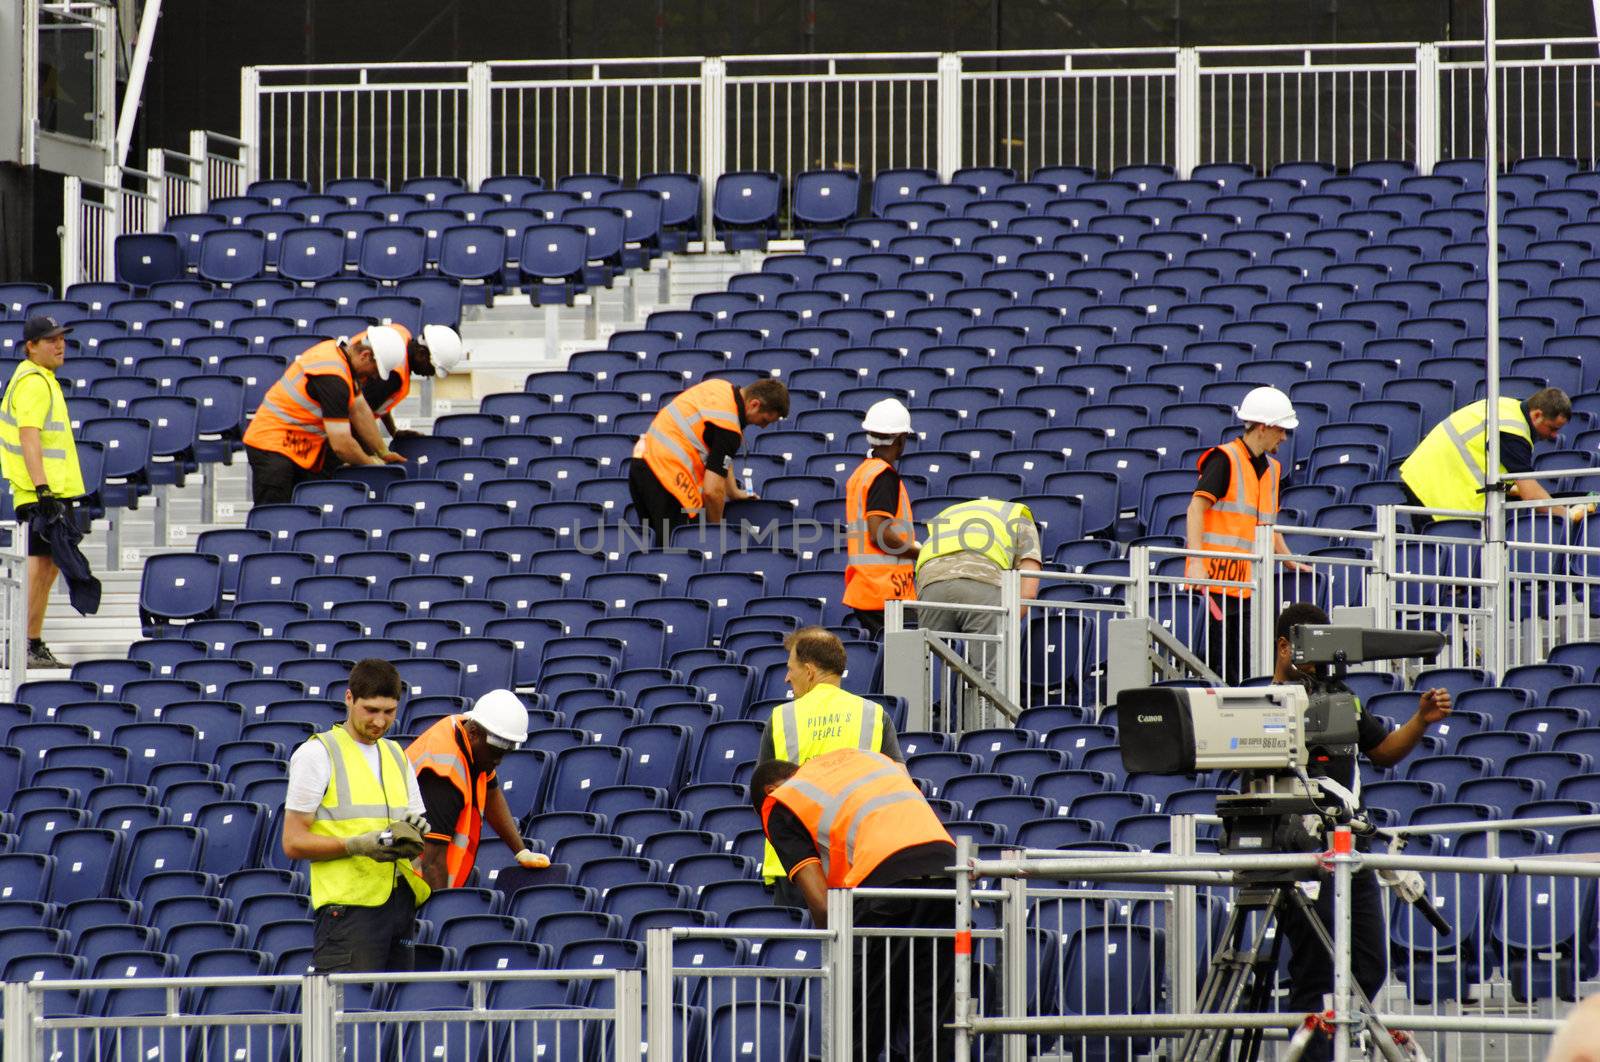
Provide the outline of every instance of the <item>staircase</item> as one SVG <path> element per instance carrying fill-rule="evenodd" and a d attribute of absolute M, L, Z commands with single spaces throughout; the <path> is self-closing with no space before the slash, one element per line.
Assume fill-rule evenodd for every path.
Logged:
<path fill-rule="evenodd" d="M 574 306 L 556 307 L 559 348 L 552 356 L 545 347 L 545 308 L 531 306 L 525 296 L 504 296 L 493 308 L 469 307 L 460 330 L 471 355 L 462 372 L 415 388 L 396 413 L 397 424 L 427 431 L 436 415 L 474 410 L 486 394 L 519 389 L 528 371 L 562 368 L 571 352 L 603 346 L 612 332 L 642 327 L 645 319 L 654 310 L 687 308 L 695 294 L 724 290 L 733 274 L 760 269 L 761 255 L 714 253 L 670 256 L 665 267 L 629 274 L 613 288 L 593 291 Z M 202 523 L 203 475 L 194 475 L 182 488 L 167 488 L 167 544 L 156 542 L 158 498 L 143 498 L 138 509 L 117 512 L 120 543 L 116 558 L 107 558 L 109 519 L 97 520 L 82 546 L 103 587 L 102 604 L 96 616 L 79 616 L 71 607 L 62 582 L 53 589 L 42 635 L 54 654 L 66 663 L 125 655 L 129 645 L 142 637 L 138 611 L 140 581 L 145 559 L 157 553 L 190 550 L 198 534 L 217 527 L 243 527 L 250 507 L 247 464 L 241 452 L 230 466 L 208 466 L 204 476 L 216 477 L 214 522 Z"/>

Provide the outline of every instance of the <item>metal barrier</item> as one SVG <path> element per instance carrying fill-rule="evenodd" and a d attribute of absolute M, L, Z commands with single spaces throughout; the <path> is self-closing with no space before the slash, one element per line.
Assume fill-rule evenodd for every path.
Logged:
<path fill-rule="evenodd" d="M 976 672 L 996 668 L 996 684 L 1015 711 L 1043 705 L 1074 704 L 1091 717 L 1122 689 L 1173 680 L 1237 683 L 1273 673 L 1273 627 L 1283 606 L 1297 602 L 1315 603 L 1339 622 L 1440 632 L 1446 643 L 1433 662 L 1395 661 L 1366 666 L 1410 678 L 1425 668 L 1473 667 L 1497 675 L 1519 665 L 1542 662 L 1557 644 L 1600 639 L 1600 514 L 1569 520 L 1569 500 L 1513 502 L 1497 506 L 1498 515 L 1397 506 L 1378 506 L 1376 531 L 1288 526 L 1259 528 L 1245 580 L 1215 579 L 1194 565 L 1210 557 L 1239 561 L 1241 555 L 1135 545 L 1127 551 L 1127 574 L 1046 571 L 1027 574 L 1040 582 L 1037 598 L 1021 597 L 1022 572 L 1002 573 L 1002 598 L 993 611 L 1007 613 L 993 634 L 956 639 L 937 651 L 908 619 L 948 608 L 929 602 L 892 603 L 886 611 L 886 692 L 907 698 L 914 720 L 932 720 L 934 705 L 980 705 L 937 717 L 954 732 L 1008 723 L 1012 714 L 992 712 L 943 655 L 956 652 Z M 1580 481 L 1600 470 L 1558 470 L 1529 477 Z M 1280 533 L 1289 552 L 1273 549 Z"/>
<path fill-rule="evenodd" d="M 1434 44 L 1340 45 L 1315 46 L 1208 47 L 1196 49 L 1198 69 L 1197 160 L 1205 162 L 1248 162 L 1264 173 L 1280 162 L 1314 159 L 1342 168 L 1366 159 L 1402 159 L 1414 161 L 1425 174 L 1438 156 L 1426 138 L 1433 119 L 1432 99 L 1424 89 L 1431 84 Z"/>
<path fill-rule="evenodd" d="M 62 288 L 81 281 L 109 281 L 114 279 L 115 267 L 113 252 L 115 240 L 120 235 L 158 230 L 163 222 L 160 207 L 161 180 L 156 174 L 125 168 L 117 172 L 118 184 L 109 184 L 68 177 L 64 179 L 63 225 L 61 230 Z M 138 188 L 126 187 L 130 183 L 143 186 Z"/>
<path fill-rule="evenodd" d="M 249 147 L 242 140 L 204 131 L 193 131 L 188 154 L 156 148 L 147 152 L 147 169 L 112 167 L 103 183 L 70 176 L 64 179 L 63 223 L 60 234 L 62 291 L 74 283 L 115 280 L 114 244 L 117 236 L 160 231 L 170 216 L 204 211 L 212 198 L 241 194 L 248 183 Z"/>
<path fill-rule="evenodd" d="M 28 639 L 27 634 L 28 612 L 28 558 L 26 554 L 26 526 L 14 523 L 11 527 L 10 543 L 0 548 L 0 625 L 0 649 L 5 676 L 1 689 L 6 700 L 13 699 L 17 687 L 27 680 Z"/>
<path fill-rule="evenodd" d="M 1506 168 L 1522 158 L 1558 155 L 1593 161 L 1600 151 L 1593 105 L 1600 65 L 1593 39 L 1560 39 L 1547 41 L 1497 41 L 1502 165 Z M 1481 42 L 1438 43 L 1438 157 L 1482 157 L 1485 147 L 1483 46 Z"/>
<path fill-rule="evenodd" d="M 1017 639 L 1009 632 L 1007 618 L 1017 615 L 1016 604 L 958 605 L 922 601 L 886 602 L 885 692 L 906 698 L 910 729 L 939 729 L 957 732 L 1013 724 L 1020 711 Z M 992 634 L 962 629 L 980 616 L 993 616 L 997 628 Z M 918 628 L 907 629 L 904 617 L 908 611 L 917 615 Z M 1001 593 L 1019 594 L 1019 583 L 1009 579 Z"/>
<path fill-rule="evenodd" d="M 1600 546 L 1600 521 L 1592 516 L 1572 521 L 1566 512 L 1547 512 L 1547 503 L 1518 501 L 1505 503 L 1504 562 L 1507 586 L 1503 604 L 1508 645 L 1503 667 L 1545 662 L 1551 649 L 1564 642 L 1587 641 L 1600 637 Z"/>
<path fill-rule="evenodd" d="M 721 113 L 723 170 L 770 170 L 781 174 L 787 187 L 800 172 L 815 169 L 851 169 L 866 175 L 890 168 L 941 168 L 941 114 L 945 104 L 941 94 L 940 56 L 935 53 L 860 54 L 727 57 L 720 73 L 724 87 Z"/>
<path fill-rule="evenodd" d="M 1219 930 L 1235 898 L 1235 874 L 1246 871 L 1317 877 L 1333 890 L 1333 985 L 1330 1007 L 1335 1028 L 1354 1034 L 1359 1027 L 1355 974 L 1370 959 L 1356 958 L 1350 919 L 1365 871 L 1416 871 L 1454 933 L 1439 935 L 1406 903 L 1381 897 L 1383 937 L 1376 954 L 1394 953 L 1387 979 L 1372 1001 L 1383 1024 L 1414 1039 L 1431 1058 L 1540 1058 L 1565 1008 L 1596 988 L 1595 901 L 1600 865 L 1567 853 L 1566 842 L 1589 852 L 1593 841 L 1547 841 L 1542 830 L 1597 831 L 1600 816 L 1464 823 L 1413 828 L 1402 833 L 1456 836 L 1467 855 L 1338 853 L 1219 855 L 1195 855 L 1195 825 L 1215 817 L 1174 816 L 1172 854 L 1021 850 L 980 857 L 964 838 L 958 840 L 957 894 L 975 897 L 982 878 L 1001 879 L 1002 940 L 1023 942 L 1028 957 L 1021 965 L 998 964 L 1002 985 L 987 1004 L 958 992 L 958 1013 L 972 1035 L 1003 1036 L 1014 1058 L 1072 1050 L 1077 1057 L 1122 1057 L 1159 1050 L 1159 1043 L 1205 1027 L 1263 1030 L 1269 1053 L 1303 1024 L 1305 1014 L 1291 1010 L 1274 976 L 1264 1013 L 1200 1013 L 1195 992 L 1223 941 Z M 957 904 L 958 932 L 977 923 L 971 908 Z M 1340 1051 L 1335 1057 L 1380 1057 L 1375 1043 L 1362 1055 Z"/>
<path fill-rule="evenodd" d="M 474 187 L 492 173 L 527 173 L 551 181 L 570 173 L 608 172 L 629 181 L 649 172 L 691 170 L 702 177 L 707 236 L 715 182 L 726 170 L 772 169 L 788 183 L 805 170 L 843 168 L 871 177 L 886 168 L 927 168 L 948 179 L 961 167 L 1010 167 L 1024 177 L 1042 166 L 1075 165 L 1102 171 L 1132 163 L 1166 164 L 1183 177 L 1205 162 L 1247 162 L 1263 170 L 1283 161 L 1312 157 L 1341 167 L 1366 158 L 1410 159 L 1425 174 L 1439 158 L 1482 154 L 1481 44 L 1391 44 L 879 54 L 266 66 L 242 70 L 240 137 L 195 132 L 184 160 L 204 160 L 205 199 L 235 194 L 262 177 L 306 180 L 313 188 L 343 177 L 376 177 L 393 184 L 418 176 L 457 175 Z M 1532 155 L 1563 154 L 1591 165 L 1600 156 L 1592 107 L 1583 106 L 1596 82 L 1595 39 L 1501 42 L 1504 165 Z M 67 227 L 75 237 L 62 265 L 64 283 L 109 278 L 97 197 L 68 185 Z M 170 188 L 163 201 L 193 211 L 196 197 Z M 118 232 L 149 231 L 138 226 L 129 208 Z"/>
<path fill-rule="evenodd" d="M 191 201 L 197 209 L 203 209 L 212 199 L 243 194 L 258 167 L 256 148 L 252 142 L 209 131 L 197 130 L 191 132 L 189 156 L 204 161 L 203 189 L 199 198 Z"/>
<path fill-rule="evenodd" d="M 248 179 L 267 177 L 303 180 L 314 188 L 341 177 L 375 177 L 396 186 L 410 176 L 468 175 L 469 86 L 472 63 L 435 63 L 250 67 L 243 70 L 241 137 L 249 144 Z M 317 71 L 318 83 L 307 83 L 307 69 Z"/>
<path fill-rule="evenodd" d="M 158 213 L 161 223 L 173 216 L 203 211 L 208 201 L 206 175 L 206 159 L 168 149 L 151 148 L 147 153 L 147 172 L 160 177 L 158 192 Z"/>
<path fill-rule="evenodd" d="M 637 970 L 508 970 L 384 975 L 377 985 L 371 975 L 152 978 L 140 977 L 7 983 L 4 987 L 4 1041 L 6 1062 L 36 1062 L 56 1058 L 186 1058 L 209 1062 L 302 1058 L 310 1062 L 332 1062 L 340 1058 L 611 1058 L 624 1062 L 642 1059 L 642 973 Z M 580 985 L 605 998 L 604 1005 L 561 1003 Z M 372 1007 L 378 989 L 388 993 Z M 86 1016 L 94 1008 L 107 1016 Z"/>
<path fill-rule="evenodd" d="M 725 169 L 768 168 L 789 179 L 809 168 L 848 168 L 869 176 L 891 166 L 932 168 L 947 178 L 962 166 L 1008 166 L 1024 175 L 1044 165 L 1081 165 L 1103 170 L 1130 163 L 1170 164 L 1183 176 L 1203 162 L 1248 162 L 1264 170 L 1282 161 L 1314 158 L 1342 167 L 1366 158 L 1410 159 L 1425 174 L 1439 158 L 1482 154 L 1481 44 L 1396 42 L 1379 44 L 780 56 L 633 58 L 573 61 L 248 67 L 243 73 L 242 138 L 259 149 L 250 176 L 297 177 L 314 182 L 345 176 L 407 177 L 446 173 L 478 181 L 492 172 L 525 172 L 546 177 L 599 170 L 629 177 L 659 169 L 697 169 L 709 187 Z M 1501 41 L 1506 165 L 1536 154 L 1564 154 L 1592 163 L 1599 155 L 1586 93 L 1594 84 L 1596 40 Z"/>
<path fill-rule="evenodd" d="M 1104 172 L 1128 163 L 1178 165 L 1184 84 L 1180 75 L 1190 54 L 1187 50 L 1157 48 L 1038 52 L 964 52 L 955 57 L 960 76 L 960 160 L 957 165 L 1012 168 L 1021 175 L 1044 166 L 1080 166 Z"/>
<path fill-rule="evenodd" d="M 703 60 L 695 57 L 653 60 L 540 61 L 475 64 L 469 75 L 469 87 L 479 84 L 473 78 L 482 77 L 488 97 L 485 154 L 487 173 L 522 174 L 539 177 L 551 188 L 562 175 L 607 172 L 630 182 L 648 173 L 697 170 L 702 164 Z"/>

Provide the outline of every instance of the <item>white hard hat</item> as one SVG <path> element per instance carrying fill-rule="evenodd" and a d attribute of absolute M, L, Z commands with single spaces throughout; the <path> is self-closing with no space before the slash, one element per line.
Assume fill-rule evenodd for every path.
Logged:
<path fill-rule="evenodd" d="M 379 325 L 366 330 L 366 339 L 373 352 L 378 374 L 381 379 L 386 379 L 405 362 L 407 356 L 406 341 L 399 331 L 391 327 Z"/>
<path fill-rule="evenodd" d="M 453 328 L 442 325 L 425 325 L 422 330 L 421 340 L 428 349 L 435 376 L 446 377 L 456 367 L 466 354 L 460 337 Z"/>
<path fill-rule="evenodd" d="M 862 422 L 862 429 L 872 436 L 891 437 L 913 433 L 909 411 L 902 402 L 894 398 L 887 398 L 874 403 L 867 411 Z"/>
<path fill-rule="evenodd" d="M 528 712 L 521 700 L 511 690 L 497 689 L 484 694 L 465 715 L 465 719 L 476 722 L 486 730 L 493 745 L 500 748 L 513 748 L 523 743 L 528 738 Z"/>
<path fill-rule="evenodd" d="M 1298 426 L 1298 420 L 1290 399 L 1283 391 L 1271 386 L 1259 386 L 1247 393 L 1235 411 L 1240 421 L 1247 424 L 1258 423 L 1271 427 L 1293 429 Z"/>

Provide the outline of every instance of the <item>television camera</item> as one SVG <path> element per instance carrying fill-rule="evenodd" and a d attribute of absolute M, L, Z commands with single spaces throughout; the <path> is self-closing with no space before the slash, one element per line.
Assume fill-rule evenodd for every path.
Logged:
<path fill-rule="evenodd" d="M 1123 690 L 1117 701 L 1121 754 L 1126 771 L 1173 775 L 1218 771 L 1238 774 L 1239 792 L 1217 797 L 1216 812 L 1222 823 L 1221 851 L 1236 854 L 1324 851 L 1330 828 L 1347 824 L 1357 836 L 1386 835 L 1397 852 L 1404 840 L 1375 827 L 1360 813 L 1359 770 L 1352 779 L 1327 777 L 1331 765 L 1356 762 L 1360 705 L 1341 680 L 1350 665 L 1379 660 L 1436 658 L 1445 640 L 1438 633 L 1372 629 L 1342 625 L 1300 625 L 1290 635 L 1294 662 L 1319 668 L 1302 671 L 1298 682 L 1247 688 L 1152 687 Z M 1332 940 L 1320 923 L 1300 882 L 1314 879 L 1314 871 L 1236 873 L 1233 911 L 1197 1002 L 1202 1013 L 1264 1008 L 1282 937 L 1269 929 L 1291 906 L 1304 914 L 1331 958 Z M 1413 872 L 1382 872 L 1379 880 L 1417 908 L 1444 935 L 1452 929 L 1430 903 L 1420 877 Z M 1225 1057 L 1234 1031 L 1215 1027 L 1187 1033 L 1175 1057 L 1186 1062 Z M 1360 1001 L 1371 1040 L 1386 1057 L 1398 1059 L 1400 1041 L 1380 1024 L 1368 1000 Z M 1262 1046 L 1259 1032 L 1245 1035 L 1242 1058 L 1256 1059 Z"/>

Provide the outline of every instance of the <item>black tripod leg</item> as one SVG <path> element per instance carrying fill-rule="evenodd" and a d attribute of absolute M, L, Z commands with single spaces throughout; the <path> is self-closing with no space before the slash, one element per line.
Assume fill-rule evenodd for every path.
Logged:
<path fill-rule="evenodd" d="M 1235 993 L 1235 980 L 1242 975 L 1237 959 L 1247 924 L 1247 912 L 1235 905 L 1222 935 L 1219 948 L 1213 951 L 1206 978 L 1196 1002 L 1196 1011 L 1201 1014 L 1222 1012 L 1222 1003 Z M 1196 1028 L 1185 1034 L 1174 1057 L 1182 1062 L 1200 1062 L 1214 1058 L 1215 1043 L 1219 1030 Z"/>
<path fill-rule="evenodd" d="M 1249 989 L 1251 998 L 1263 995 L 1261 957 L 1262 946 L 1273 920 L 1276 897 L 1269 904 L 1245 897 L 1236 901 L 1222 938 L 1224 946 L 1213 954 L 1205 984 L 1197 1003 L 1197 1012 L 1205 1014 L 1236 1014 Z M 1194 1029 L 1186 1034 L 1175 1057 L 1183 1062 L 1219 1062 L 1227 1058 L 1235 1036 L 1235 1030 L 1221 1028 Z M 1249 918 L 1252 913 L 1261 914 L 1261 920 L 1246 949 L 1245 944 Z M 1257 1057 L 1258 1045 L 1247 1040 L 1247 1051 L 1243 1058 L 1251 1062 Z"/>

